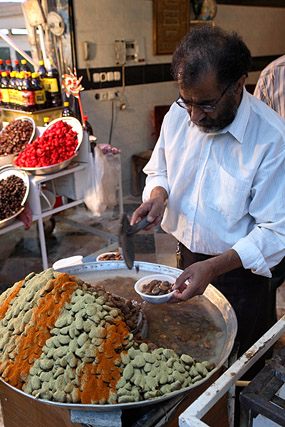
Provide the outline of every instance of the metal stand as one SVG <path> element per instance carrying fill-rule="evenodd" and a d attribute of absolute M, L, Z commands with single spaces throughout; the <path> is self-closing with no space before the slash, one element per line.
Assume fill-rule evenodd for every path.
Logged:
<path fill-rule="evenodd" d="M 260 414 L 268 420 L 268 419 L 282 426 L 285 426 L 285 399 L 277 395 L 278 391 L 284 386 L 285 380 L 285 348 L 280 353 L 275 356 L 269 364 L 265 366 L 243 391 L 240 394 L 240 398 L 242 413 L 241 426 L 246 426 L 251 427 L 253 422 L 253 418 Z"/>

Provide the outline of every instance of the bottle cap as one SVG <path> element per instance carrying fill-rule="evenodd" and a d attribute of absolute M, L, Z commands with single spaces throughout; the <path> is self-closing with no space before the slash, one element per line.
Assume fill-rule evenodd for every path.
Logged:
<path fill-rule="evenodd" d="M 48 121 L 50 120 L 49 117 L 44 117 L 43 121 L 44 119 L 44 123 L 50 122 Z"/>
<path fill-rule="evenodd" d="M 24 59 L 22 59 L 21 62 L 22 64 L 26 64 L 28 62 Z"/>
<path fill-rule="evenodd" d="M 39 60 L 39 65 L 44 65 L 44 61 L 43 60 Z"/>
<path fill-rule="evenodd" d="M 15 60 L 15 62 L 14 60 L 15 64 L 19 64 L 19 60 Z"/>
<path fill-rule="evenodd" d="M 34 78 L 38 77 L 38 73 L 34 72 L 32 74 L 32 78 Z"/>
<path fill-rule="evenodd" d="M 88 116 L 83 116 L 84 121 L 87 121 L 88 120 Z"/>
<path fill-rule="evenodd" d="M 68 107 L 69 106 L 69 102 L 64 102 L 64 107 Z"/>
<path fill-rule="evenodd" d="M 6 64 L 10 65 L 11 63 L 11 62 L 8 58 L 6 61 Z"/>
<path fill-rule="evenodd" d="M 7 72 L 2 72 L 2 77 L 6 77 L 7 76 Z"/>

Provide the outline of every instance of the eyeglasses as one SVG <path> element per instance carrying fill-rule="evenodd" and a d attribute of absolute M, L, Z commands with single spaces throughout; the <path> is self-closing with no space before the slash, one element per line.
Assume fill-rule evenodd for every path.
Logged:
<path fill-rule="evenodd" d="M 220 97 L 213 106 L 209 105 L 198 104 L 194 104 L 190 102 L 186 101 L 182 99 L 180 93 L 176 101 L 177 104 L 182 108 L 187 109 L 191 109 L 194 107 L 199 109 L 203 111 L 204 112 L 209 113 L 214 112 L 218 104 L 221 100 L 225 94 L 227 90 L 228 90 L 232 83 L 230 83 L 225 89 Z"/>

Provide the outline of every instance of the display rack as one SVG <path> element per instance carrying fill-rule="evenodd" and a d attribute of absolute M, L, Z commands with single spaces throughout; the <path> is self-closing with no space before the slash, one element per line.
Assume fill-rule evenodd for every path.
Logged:
<path fill-rule="evenodd" d="M 46 109 L 40 110 L 33 112 L 19 110 L 9 109 L 1 107 L 0 109 L 0 113 L 1 121 L 4 122 L 10 122 L 16 118 L 20 117 L 25 116 L 31 117 L 35 122 L 36 126 L 43 126 L 44 122 L 44 117 L 49 117 L 50 121 L 50 122 L 62 116 L 62 108 L 64 107 L 57 107 Z"/>
<path fill-rule="evenodd" d="M 72 162 L 69 167 L 58 172 L 46 175 L 35 175 L 29 174 L 30 187 L 29 194 L 27 201 L 32 213 L 32 221 L 37 222 L 39 233 L 39 237 L 43 268 L 44 270 L 49 267 L 46 246 L 44 227 L 44 219 L 78 205 L 84 203 L 84 188 L 86 184 L 86 180 L 88 148 L 88 134 L 84 132 L 83 140 L 77 157 L 78 161 Z M 52 186 L 54 195 L 63 195 L 56 193 L 56 188 L 55 184 L 58 180 L 62 180 L 66 178 L 72 178 L 71 183 L 79 179 L 80 181 L 79 185 L 80 189 L 76 191 L 70 187 L 69 189 L 75 193 L 75 200 L 69 199 L 60 206 L 47 210 L 43 210 L 41 204 L 42 186 Z M 56 216 L 56 220 L 60 220 L 78 228 L 100 236 L 107 240 L 107 245 L 106 250 L 109 250 L 109 245 L 113 246 L 119 239 L 115 236 L 82 224 Z M 118 198 L 120 215 L 123 213 L 123 200 L 121 176 L 121 169 L 120 154 L 116 154 L 119 160 Z M 6 227 L 0 229 L 0 235 L 7 233 L 25 225 L 20 220 L 16 219 L 13 223 Z"/>

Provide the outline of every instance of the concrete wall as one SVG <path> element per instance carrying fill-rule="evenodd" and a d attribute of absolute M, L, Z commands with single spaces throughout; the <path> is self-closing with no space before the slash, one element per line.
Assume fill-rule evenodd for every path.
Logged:
<path fill-rule="evenodd" d="M 152 0 L 73 0 L 74 12 L 76 44 L 78 63 L 78 68 L 85 68 L 86 64 L 82 55 L 82 43 L 87 40 L 90 44 L 90 68 L 109 67 L 115 66 L 114 45 L 114 39 L 136 39 L 139 46 L 139 58 L 144 59 L 146 64 L 166 63 L 171 61 L 171 55 L 165 55 L 153 56 Z M 155 144 L 152 121 L 152 112 L 155 105 L 171 104 L 177 96 L 177 89 L 172 81 L 166 83 L 154 83 L 146 85 L 126 86 L 124 93 L 127 104 L 127 110 L 121 111 L 115 106 L 115 117 L 113 129 L 112 145 L 122 149 L 123 179 L 124 195 L 131 193 L 131 155 L 150 148 Z M 216 24 L 228 29 L 235 29 L 242 35 L 252 52 L 253 56 L 276 55 L 282 54 L 285 50 L 285 8 L 279 8 L 240 6 L 218 5 L 217 15 L 214 20 Z M 108 143 L 111 123 L 112 111 L 111 101 L 96 101 L 94 96 L 99 90 L 89 90 L 82 93 L 83 109 L 88 116 L 100 143 Z M 257 80 L 259 72 L 249 74 L 248 83 L 254 84 Z"/>
<path fill-rule="evenodd" d="M 171 55 L 153 55 L 153 37 L 152 0 L 73 0 L 77 64 L 78 69 L 93 68 L 115 67 L 114 41 L 118 39 L 128 40 L 133 38 L 137 41 L 139 49 L 138 58 L 144 61 L 140 64 L 163 64 L 171 62 Z M 108 89 L 85 90 L 81 93 L 84 114 L 88 115 L 89 120 L 100 143 L 109 143 L 110 130 L 112 125 L 112 137 L 111 144 L 121 149 L 123 170 L 122 171 L 124 195 L 130 194 L 131 188 L 131 155 L 152 148 L 155 142 L 152 112 L 155 105 L 171 104 L 176 98 L 178 90 L 174 82 L 159 83 L 145 84 L 113 88 L 120 92 L 120 97 L 126 104 L 127 108 L 123 111 L 119 109 L 119 102 L 99 101 L 95 100 L 95 93 L 108 91 Z M 285 8 L 223 5 L 218 5 L 217 14 L 213 23 L 227 29 L 235 29 L 241 34 L 251 50 L 253 56 L 282 55 L 285 51 Z M 0 5 L 0 27 L 5 28 L 8 20 L 16 26 L 24 26 L 20 5 L 10 4 L 8 9 L 6 2 Z M 90 59 L 88 63 L 84 61 L 82 45 L 84 41 L 88 41 L 90 46 Z M 250 73 L 247 83 L 255 84 L 259 76 L 259 72 Z M 6 42 L 0 40 L 0 45 Z M 136 67 L 142 67 L 137 63 Z M 21 42 L 18 37 L 17 43 Z"/>

